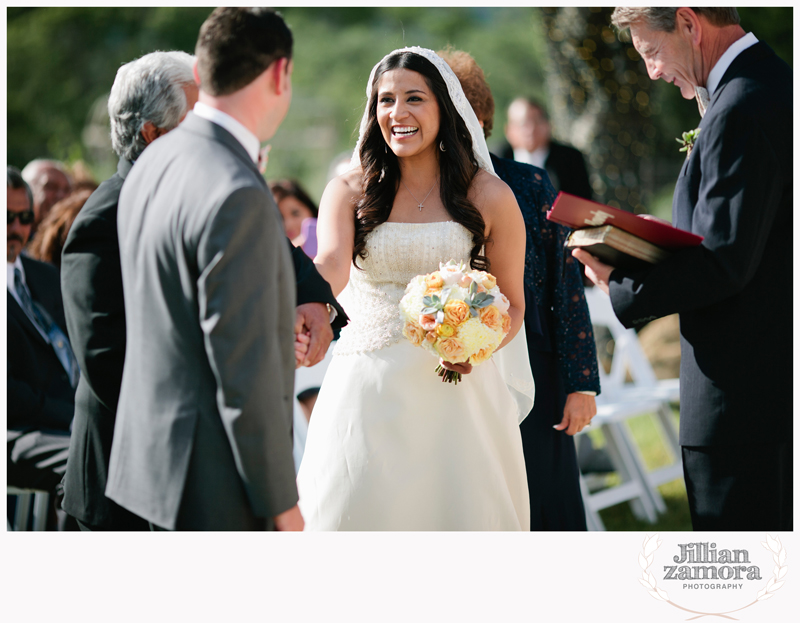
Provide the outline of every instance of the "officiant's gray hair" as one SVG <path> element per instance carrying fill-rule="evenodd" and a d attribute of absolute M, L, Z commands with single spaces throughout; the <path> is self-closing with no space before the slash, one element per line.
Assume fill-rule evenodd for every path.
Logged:
<path fill-rule="evenodd" d="M 137 159 L 147 145 L 141 132 L 145 123 L 149 121 L 158 128 L 168 131 L 174 129 L 186 112 L 187 101 L 183 86 L 195 84 L 193 73 L 194 56 L 180 51 L 156 51 L 124 65 L 118 70 L 109 96 L 108 109 L 111 125 L 111 138 L 113 150 L 119 157 L 133 161 Z"/>
<path fill-rule="evenodd" d="M 626 30 L 632 23 L 641 22 L 652 30 L 666 32 L 673 32 L 675 27 L 677 7 L 616 7 L 611 17 L 612 24 L 619 30 Z M 736 8 L 728 7 L 691 7 L 695 14 L 705 17 L 712 25 L 719 27 L 739 24 L 740 20 Z"/>

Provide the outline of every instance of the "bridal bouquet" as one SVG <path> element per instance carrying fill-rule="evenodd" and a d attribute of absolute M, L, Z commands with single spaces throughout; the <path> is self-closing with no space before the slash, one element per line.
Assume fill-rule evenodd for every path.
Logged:
<path fill-rule="evenodd" d="M 401 314 L 404 321 L 403 335 L 414 345 L 425 349 L 435 356 L 449 363 L 468 363 L 477 365 L 489 359 L 510 330 L 509 302 L 496 285 L 496 278 L 489 273 L 469 269 L 462 263 L 457 264 L 451 259 L 447 264 L 440 264 L 440 269 L 430 274 L 417 276 L 411 280 L 400 303 Z M 443 381 L 458 383 L 461 373 L 447 370 L 440 365 L 435 369 Z"/>

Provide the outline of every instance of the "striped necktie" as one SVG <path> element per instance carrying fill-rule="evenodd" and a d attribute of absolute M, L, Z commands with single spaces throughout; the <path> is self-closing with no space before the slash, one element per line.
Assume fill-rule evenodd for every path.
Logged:
<path fill-rule="evenodd" d="M 14 285 L 24 311 L 30 320 L 45 337 L 45 341 L 49 343 L 67 374 L 72 388 L 76 387 L 80 375 L 79 366 L 65 334 L 52 319 L 45 309 L 33 301 L 29 289 L 23 280 L 19 267 L 14 268 Z"/>

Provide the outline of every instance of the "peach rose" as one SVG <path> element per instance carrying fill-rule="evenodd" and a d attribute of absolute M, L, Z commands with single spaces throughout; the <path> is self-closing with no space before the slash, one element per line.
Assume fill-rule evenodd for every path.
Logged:
<path fill-rule="evenodd" d="M 484 362 L 490 358 L 494 351 L 493 348 L 488 347 L 480 350 L 469 358 L 470 364 L 477 365 Z"/>
<path fill-rule="evenodd" d="M 464 348 L 462 343 L 458 339 L 450 337 L 450 338 L 441 339 L 437 345 L 437 350 L 443 360 L 453 363 L 463 362 L 465 357 Z"/>
<path fill-rule="evenodd" d="M 502 329 L 504 334 L 508 334 L 510 332 L 511 324 L 511 318 L 509 314 L 504 314 L 502 317 Z"/>
<path fill-rule="evenodd" d="M 455 333 L 455 329 L 452 325 L 444 323 L 446 324 L 441 324 L 436 327 L 436 332 L 440 337 L 447 338 L 452 337 Z"/>
<path fill-rule="evenodd" d="M 475 280 L 487 290 L 490 290 L 496 286 L 496 278 L 491 274 L 484 271 L 475 271 Z"/>
<path fill-rule="evenodd" d="M 415 323 L 407 322 L 404 327 L 403 334 L 414 346 L 419 346 L 424 338 L 426 333 L 424 329 Z"/>
<path fill-rule="evenodd" d="M 428 290 L 435 290 L 443 288 L 444 284 L 444 280 L 438 272 L 434 272 L 426 276 L 425 280 Z"/>
<path fill-rule="evenodd" d="M 498 309 L 494 305 L 490 305 L 480 310 L 480 318 L 482 323 L 491 330 L 497 331 L 502 328 L 502 317 Z"/>
<path fill-rule="evenodd" d="M 433 331 L 428 331 L 425 335 L 424 340 L 429 344 L 434 344 L 438 338 L 437 332 Z"/>
<path fill-rule="evenodd" d="M 433 330 L 437 326 L 435 315 L 431 314 L 422 314 L 419 318 L 419 324 L 424 330 L 429 331 Z"/>
<path fill-rule="evenodd" d="M 469 306 L 463 301 L 457 300 L 447 302 L 444 307 L 445 319 L 445 323 L 449 324 L 455 327 L 460 325 L 470 317 Z"/>

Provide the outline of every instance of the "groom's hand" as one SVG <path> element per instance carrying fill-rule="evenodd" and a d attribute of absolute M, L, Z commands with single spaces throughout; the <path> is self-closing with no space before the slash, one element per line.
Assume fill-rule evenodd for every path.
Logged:
<path fill-rule="evenodd" d="M 315 365 L 323 359 L 333 338 L 333 332 L 330 322 L 330 314 L 325 304 L 314 302 L 300 305 L 296 308 L 296 320 L 294 330 L 295 334 L 307 333 L 310 338 L 305 358 L 301 365 L 308 367 Z"/>
<path fill-rule="evenodd" d="M 585 274 L 591 281 L 605 293 L 609 295 L 609 287 L 608 285 L 611 273 L 614 269 L 614 267 L 601 262 L 591 254 L 578 248 L 572 251 L 573 256 L 585 265 L 586 269 Z"/>
<path fill-rule="evenodd" d="M 294 507 L 278 515 L 273 518 L 276 531 L 303 531 L 304 527 L 304 521 L 298 506 L 296 504 Z"/>

